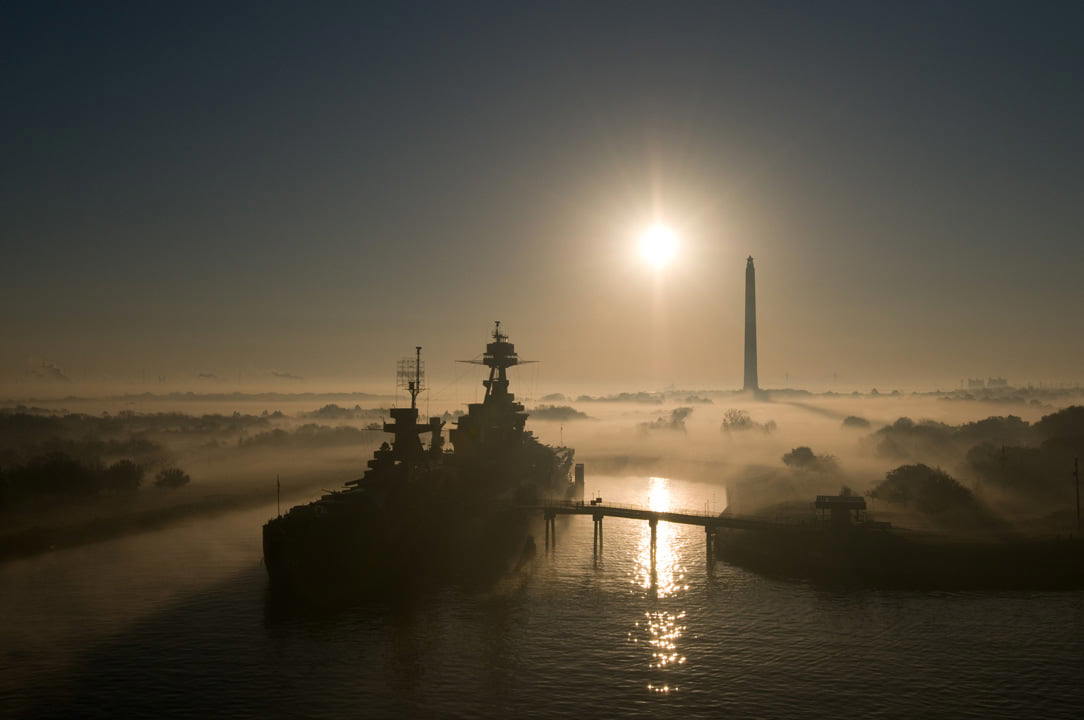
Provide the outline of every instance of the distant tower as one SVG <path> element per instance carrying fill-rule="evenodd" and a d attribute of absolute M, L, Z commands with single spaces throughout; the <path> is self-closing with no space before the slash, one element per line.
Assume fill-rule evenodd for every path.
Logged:
<path fill-rule="evenodd" d="M 757 352 L 756 303 L 755 280 L 755 270 L 752 255 L 747 258 L 746 275 L 745 326 L 744 391 L 758 391 Z"/>

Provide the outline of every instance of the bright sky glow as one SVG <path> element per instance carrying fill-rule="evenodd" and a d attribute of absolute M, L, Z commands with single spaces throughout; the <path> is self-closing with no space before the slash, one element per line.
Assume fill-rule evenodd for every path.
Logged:
<path fill-rule="evenodd" d="M 663 225 L 656 225 L 649 227 L 640 237 L 639 246 L 641 257 L 653 268 L 660 269 L 666 266 L 673 260 L 678 248 L 678 239 L 673 230 Z"/>

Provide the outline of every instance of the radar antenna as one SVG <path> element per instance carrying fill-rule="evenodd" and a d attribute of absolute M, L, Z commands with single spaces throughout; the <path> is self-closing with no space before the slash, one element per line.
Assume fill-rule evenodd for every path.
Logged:
<path fill-rule="evenodd" d="M 416 353 L 414 358 L 402 358 L 397 362 L 396 381 L 396 387 L 406 389 L 411 397 L 411 409 L 416 408 L 416 398 L 424 388 L 425 371 L 424 362 L 420 356 L 422 346 L 416 346 Z"/>

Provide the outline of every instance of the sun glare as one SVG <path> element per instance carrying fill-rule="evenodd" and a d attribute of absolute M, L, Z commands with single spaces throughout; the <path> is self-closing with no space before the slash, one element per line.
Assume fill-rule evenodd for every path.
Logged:
<path fill-rule="evenodd" d="M 641 257 L 654 268 L 661 269 L 670 263 L 676 254 L 678 242 L 677 237 L 673 230 L 663 225 L 654 225 L 646 230 L 640 237 L 639 245 Z"/>

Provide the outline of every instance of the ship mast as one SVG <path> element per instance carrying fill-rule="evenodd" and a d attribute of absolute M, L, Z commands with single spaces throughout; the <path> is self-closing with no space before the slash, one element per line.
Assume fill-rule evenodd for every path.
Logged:
<path fill-rule="evenodd" d="M 443 425 L 438 418 L 434 418 L 427 424 L 418 424 L 417 397 L 424 388 L 425 370 L 420 354 L 422 347 L 416 345 L 414 358 L 403 358 L 398 361 L 396 369 L 396 388 L 405 388 L 411 396 L 411 408 L 392 408 L 389 412 L 394 422 L 384 423 L 383 430 L 395 436 L 389 453 L 392 459 L 416 463 L 422 458 L 423 450 L 418 435 L 427 432 L 433 432 L 438 453 L 440 444 L 435 440 Z"/>
<path fill-rule="evenodd" d="M 536 362 L 532 360 L 520 360 L 512 343 L 507 342 L 508 336 L 501 331 L 501 321 L 497 320 L 492 334 L 493 342 L 488 343 L 481 360 L 464 360 L 456 361 L 487 366 L 489 370 L 488 378 L 481 383 L 486 387 L 485 403 L 489 403 L 494 400 L 509 397 L 508 389 L 509 383 L 507 375 L 507 369 L 514 366 Z"/>
<path fill-rule="evenodd" d="M 411 409 L 416 409 L 416 398 L 423 389 L 424 369 L 424 364 L 420 357 L 422 346 L 415 346 L 416 353 L 414 358 L 404 358 L 399 361 L 397 367 L 397 386 L 406 388 L 411 398 Z"/>
<path fill-rule="evenodd" d="M 421 390 L 421 361 L 420 356 L 421 346 L 416 346 L 415 369 L 415 380 L 409 384 L 409 391 L 411 395 L 411 407 L 416 409 L 416 398 Z"/>
<path fill-rule="evenodd" d="M 507 368 L 517 365 L 519 361 L 513 345 L 506 343 L 507 336 L 501 332 L 501 322 L 497 319 L 492 335 L 494 342 L 488 345 L 487 350 L 483 357 L 483 363 L 490 368 L 489 379 L 483 382 L 486 389 L 486 399 L 496 395 L 506 395 L 508 390 Z"/>

